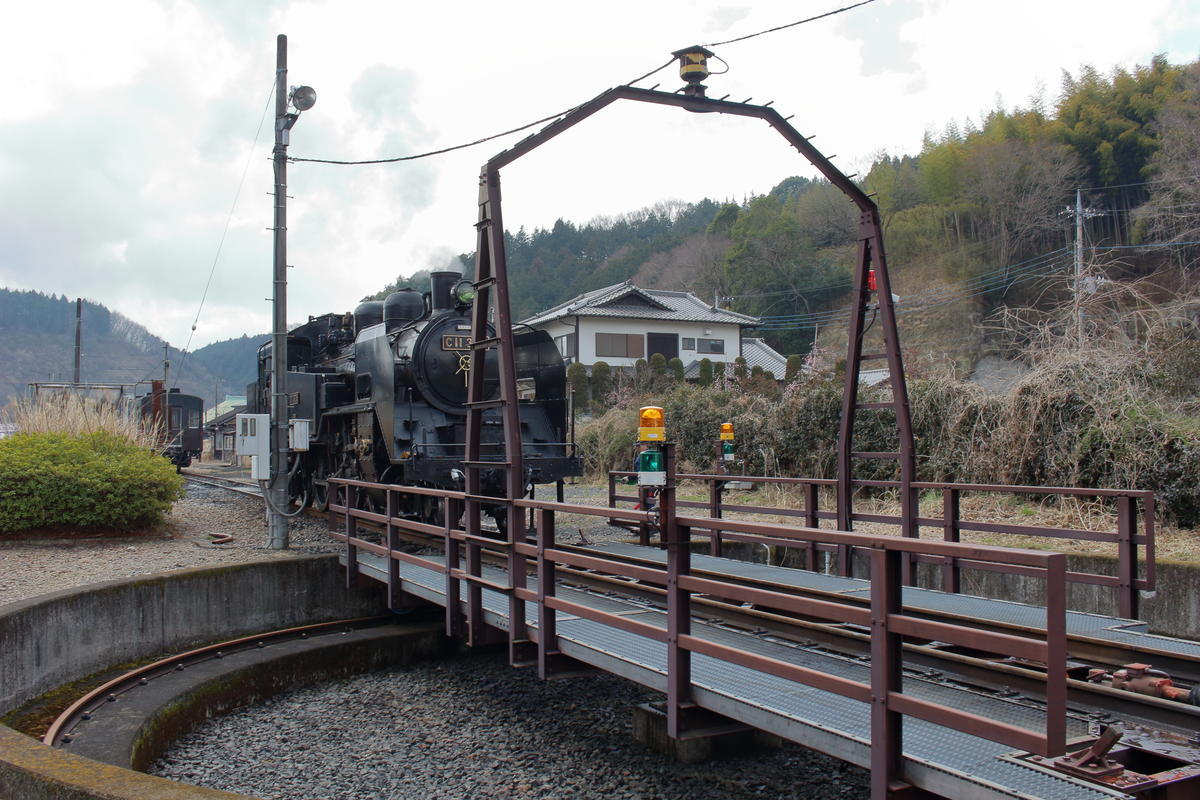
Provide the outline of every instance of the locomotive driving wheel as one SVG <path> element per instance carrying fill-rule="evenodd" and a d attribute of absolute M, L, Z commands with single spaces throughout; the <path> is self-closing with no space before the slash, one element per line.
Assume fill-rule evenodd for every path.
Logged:
<path fill-rule="evenodd" d="M 312 473 L 310 482 L 311 488 L 311 504 L 313 509 L 322 513 L 328 510 L 329 502 L 329 490 L 328 479 L 330 472 L 327 456 L 323 456 L 317 460 Z"/>

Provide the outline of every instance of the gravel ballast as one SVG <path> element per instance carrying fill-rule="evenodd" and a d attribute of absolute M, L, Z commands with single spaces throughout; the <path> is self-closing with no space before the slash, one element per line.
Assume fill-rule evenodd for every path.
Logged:
<path fill-rule="evenodd" d="M 283 695 L 263 704 L 211 721 L 179 742 L 149 771 L 169 778 L 270 799 L 319 798 L 389 799 L 528 798 L 574 800 L 777 798 L 819 800 L 868 796 L 865 772 L 788 744 L 783 749 L 696 765 L 681 765 L 651 752 L 632 739 L 632 710 L 635 705 L 661 696 L 628 681 L 605 674 L 543 682 L 530 670 L 509 668 L 502 652 L 491 651 L 340 681 Z"/>

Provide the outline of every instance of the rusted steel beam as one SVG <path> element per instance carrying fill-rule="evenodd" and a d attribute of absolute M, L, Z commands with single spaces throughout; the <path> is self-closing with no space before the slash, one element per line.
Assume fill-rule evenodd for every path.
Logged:
<path fill-rule="evenodd" d="M 678 578 L 679 586 L 690 591 L 728 600 L 733 600 L 836 622 L 866 626 L 870 625 L 870 614 L 866 609 L 841 603 L 812 599 L 775 591 L 760 589 L 691 575 Z"/>
<path fill-rule="evenodd" d="M 872 800 L 887 800 L 891 783 L 903 779 L 903 763 L 902 714 L 893 704 L 893 696 L 903 692 L 903 658 L 902 639 L 890 626 L 890 622 L 902 614 L 902 551 L 876 549 L 871 551 L 870 636 L 871 751 L 870 758 Z"/>
<path fill-rule="evenodd" d="M 549 608 L 562 611 L 582 618 L 587 619 L 657 641 L 665 643 L 668 635 L 666 630 L 657 626 L 632 619 L 626 616 L 600 611 L 592 607 L 566 600 L 560 597 L 547 597 L 545 603 Z"/>
<path fill-rule="evenodd" d="M 344 532 L 346 544 L 346 587 L 352 589 L 358 585 L 359 577 L 357 557 L 357 548 L 354 542 L 357 538 L 357 517 L 347 510 L 344 523 Z M 356 504 L 356 487 L 347 485 L 346 494 L 346 509 L 353 509 Z"/>
<path fill-rule="evenodd" d="M 946 542 L 960 542 L 960 494 L 957 489 L 946 488 L 942 490 L 943 496 L 943 537 Z M 953 557 L 944 557 L 942 573 L 942 590 L 951 593 L 958 593 L 960 589 L 960 565 L 957 559 Z"/>
<path fill-rule="evenodd" d="M 691 686 L 692 682 L 691 653 L 681 643 L 679 638 L 691 635 L 691 593 L 680 582 L 691 574 L 690 528 L 678 524 L 674 503 L 676 487 L 676 452 L 674 443 L 667 442 L 662 445 L 665 467 L 665 482 L 659 493 L 660 536 L 667 547 L 666 569 L 667 609 L 667 733 L 671 738 L 680 739 L 685 731 L 684 713 L 692 704 Z"/>
<path fill-rule="evenodd" d="M 866 684 L 746 651 L 689 635 L 681 637 L 681 644 L 691 652 L 698 653 L 836 694 L 863 702 L 870 702 L 870 687 Z"/>

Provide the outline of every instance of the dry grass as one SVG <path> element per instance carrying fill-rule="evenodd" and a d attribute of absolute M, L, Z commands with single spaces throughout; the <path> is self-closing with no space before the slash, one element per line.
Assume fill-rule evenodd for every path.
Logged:
<path fill-rule="evenodd" d="M 64 393 L 51 395 L 43 395 L 34 400 L 24 399 L 15 401 L 3 415 L 23 433 L 52 433 L 70 436 L 80 436 L 101 431 L 113 433 L 141 447 L 155 450 L 162 439 L 161 420 L 148 425 L 133 411 L 111 403 Z"/>
<path fill-rule="evenodd" d="M 1115 510 L 1096 500 L 1073 497 L 1053 497 L 1033 498 L 1021 495 L 982 493 L 965 493 L 960 502 L 960 519 L 966 521 L 1104 532 L 1116 532 L 1117 518 Z M 960 541 L 1002 547 L 1051 550 L 1065 553 L 1116 556 L 1116 544 L 1075 539 L 986 532 L 962 531 Z M 1200 563 L 1200 531 L 1155 524 L 1156 559 Z M 726 492 L 725 503 L 792 509 L 803 508 L 802 490 L 780 485 L 765 485 L 754 491 Z M 855 513 L 899 516 L 900 503 L 894 494 L 856 497 Z M 724 518 L 792 525 L 800 524 L 796 517 L 781 516 L 766 510 L 762 513 L 726 513 Z M 919 499 L 919 516 L 939 519 L 942 515 L 941 496 L 927 493 Z M 874 522 L 857 522 L 856 532 L 899 536 L 899 525 Z M 685 484 L 679 488 L 679 499 L 707 501 L 707 489 L 693 484 Z M 829 512 L 836 507 L 833 490 L 821 489 L 817 506 Z M 939 526 L 921 527 L 921 539 L 941 540 L 944 534 Z M 832 530 L 834 526 L 831 520 L 823 520 L 820 527 Z"/>

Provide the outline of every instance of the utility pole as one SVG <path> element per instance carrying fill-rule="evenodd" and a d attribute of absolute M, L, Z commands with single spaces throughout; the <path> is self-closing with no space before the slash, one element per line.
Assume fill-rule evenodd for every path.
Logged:
<path fill-rule="evenodd" d="M 74 369 L 73 384 L 81 384 L 81 338 L 82 316 L 82 299 L 77 297 L 76 311 L 75 347 L 74 352 Z"/>
<path fill-rule="evenodd" d="M 170 386 L 167 382 L 167 377 L 170 373 L 170 343 L 162 342 L 162 425 L 163 443 L 169 445 L 170 441 Z"/>
<path fill-rule="evenodd" d="M 1077 188 L 1076 195 L 1075 220 L 1075 249 L 1074 314 L 1077 346 L 1082 349 L 1083 343 L 1083 333 L 1081 295 L 1081 287 L 1083 268 L 1083 223 L 1084 215 L 1081 196 L 1081 190 Z"/>
<path fill-rule="evenodd" d="M 270 408 L 272 453 L 268 499 L 268 548 L 273 549 L 287 549 L 289 545 L 289 521 L 284 512 L 288 504 L 288 400 L 286 380 L 287 368 L 286 238 L 287 152 L 291 129 L 302 111 L 308 110 L 315 103 L 316 93 L 310 87 L 301 86 L 289 93 L 287 85 L 287 36 L 280 33 L 277 38 L 277 60 L 275 94 L 276 105 L 275 138 L 273 153 L 274 180 L 273 265 L 273 319 L 270 391 Z M 289 103 L 297 110 L 293 114 L 288 111 Z"/>
<path fill-rule="evenodd" d="M 273 153 L 274 179 L 273 316 L 271 381 L 270 385 L 272 450 L 268 511 L 268 548 L 273 549 L 287 549 L 289 545 L 289 522 L 281 511 L 288 505 L 287 478 L 287 404 L 286 381 L 287 352 L 286 319 L 286 173 L 287 167 L 286 156 L 290 126 L 286 126 L 287 106 L 287 36 L 280 33 L 277 38 L 277 61 L 275 95 L 276 108 L 275 140 Z"/>

